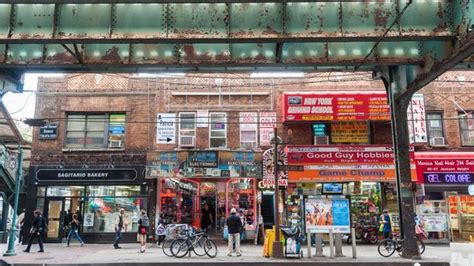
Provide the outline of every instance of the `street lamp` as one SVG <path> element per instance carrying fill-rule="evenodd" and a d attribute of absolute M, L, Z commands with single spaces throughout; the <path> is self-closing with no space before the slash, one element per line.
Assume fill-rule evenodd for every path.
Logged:
<path fill-rule="evenodd" d="M 283 247 L 280 241 L 280 228 L 279 205 L 279 183 L 278 156 L 278 144 L 286 144 L 289 142 L 284 142 L 278 137 L 277 132 L 277 128 L 275 125 L 274 129 L 272 142 L 274 145 L 274 156 L 273 160 L 274 166 L 274 182 L 275 186 L 274 201 L 274 212 L 275 234 L 275 239 L 272 245 L 272 256 L 275 258 L 283 258 Z M 292 131 L 288 129 L 288 137 L 290 141 L 292 137 Z"/>
<path fill-rule="evenodd" d="M 21 147 L 21 143 L 18 146 L 18 152 L 17 173 L 15 184 L 14 207 L 13 220 L 12 218 L 11 228 L 9 234 L 8 247 L 7 251 L 2 255 L 7 256 L 12 256 L 16 255 L 15 250 L 15 241 L 17 229 L 16 227 L 17 221 L 17 216 L 19 200 L 20 188 L 21 188 L 22 176 L 23 172 L 22 169 L 23 155 L 23 151 Z"/>

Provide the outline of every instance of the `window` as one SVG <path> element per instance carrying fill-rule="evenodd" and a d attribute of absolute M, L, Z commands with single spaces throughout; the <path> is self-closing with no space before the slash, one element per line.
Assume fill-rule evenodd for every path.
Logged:
<path fill-rule="evenodd" d="M 196 124 L 196 113 L 192 112 L 181 112 L 183 113 L 179 113 L 179 145 L 182 146 L 195 146 Z"/>
<path fill-rule="evenodd" d="M 79 149 L 83 148 L 87 149 L 102 148 L 124 148 L 125 122 L 125 114 L 71 114 L 67 116 L 66 139 L 66 148 L 75 148 Z"/>
<path fill-rule="evenodd" d="M 225 148 L 226 146 L 226 113 L 210 113 L 210 148 Z"/>
<path fill-rule="evenodd" d="M 240 136 L 240 147 L 246 149 L 253 149 L 257 147 L 257 134 L 258 120 L 258 116 L 256 112 L 242 112 L 239 114 Z"/>
<path fill-rule="evenodd" d="M 441 113 L 429 113 L 427 114 L 428 128 L 428 133 L 429 143 L 434 143 L 433 137 L 434 138 L 440 138 L 444 137 L 443 122 Z"/>
<path fill-rule="evenodd" d="M 465 146 L 474 146 L 474 116 L 471 111 L 467 114 L 463 113 L 459 115 L 460 119 L 461 141 L 462 145 Z"/>

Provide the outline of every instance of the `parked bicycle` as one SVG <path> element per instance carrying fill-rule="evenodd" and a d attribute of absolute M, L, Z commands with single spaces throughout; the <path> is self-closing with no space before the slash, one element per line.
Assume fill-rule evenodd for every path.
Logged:
<path fill-rule="evenodd" d="M 189 225 L 185 224 L 169 224 L 165 226 L 166 234 L 165 240 L 163 242 L 162 247 L 161 245 L 164 254 L 169 257 L 173 257 L 173 255 L 171 251 L 171 244 L 172 244 L 174 240 L 178 239 L 185 238 L 187 233 L 191 230 L 189 230 Z"/>
<path fill-rule="evenodd" d="M 218 252 L 216 243 L 208 237 L 207 230 L 206 228 L 205 230 L 191 233 L 187 237 L 183 238 L 179 238 L 173 241 L 170 249 L 173 256 L 178 258 L 182 258 L 189 254 L 192 250 L 197 256 L 203 256 L 207 255 L 208 257 L 212 258 L 216 257 Z"/>
<path fill-rule="evenodd" d="M 396 250 L 400 255 L 403 251 L 403 243 L 404 239 L 401 239 L 399 235 L 397 234 L 395 235 L 394 235 L 393 239 L 386 239 L 382 240 L 378 246 L 378 252 L 381 256 L 385 257 L 389 257 L 395 253 Z M 420 255 L 424 253 L 425 249 L 425 245 L 423 241 L 421 239 L 417 238 L 417 243 Z"/>

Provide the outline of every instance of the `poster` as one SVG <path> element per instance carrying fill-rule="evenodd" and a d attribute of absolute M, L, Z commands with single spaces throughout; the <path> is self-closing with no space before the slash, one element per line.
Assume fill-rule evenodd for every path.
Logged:
<path fill-rule="evenodd" d="M 423 225 L 424 230 L 428 232 L 445 232 L 448 230 L 448 226 L 447 215 L 442 214 L 440 215 L 420 215 Z"/>
<path fill-rule="evenodd" d="M 84 216 L 83 226 L 86 227 L 93 227 L 94 225 L 94 213 L 85 213 Z"/>
<path fill-rule="evenodd" d="M 260 112 L 259 114 L 259 118 L 260 140 L 260 146 L 270 146 L 271 144 L 271 140 L 273 136 L 273 129 L 276 125 L 276 112 Z"/>
<path fill-rule="evenodd" d="M 342 121 L 390 121 L 390 109 L 387 100 L 386 92 L 382 91 L 368 91 L 366 92 L 322 92 L 300 93 L 285 93 L 282 98 L 283 116 L 285 121 L 329 121 L 333 120 Z"/>
<path fill-rule="evenodd" d="M 176 114 L 174 113 L 158 113 L 157 118 L 157 136 L 156 143 L 159 144 L 175 144 L 176 142 Z"/>
<path fill-rule="evenodd" d="M 341 197 L 321 197 L 319 198 L 309 198 L 305 199 L 305 214 L 306 228 L 310 229 L 314 232 L 321 233 L 329 233 L 329 229 L 332 229 L 334 233 L 350 233 L 350 208 L 348 199 Z"/>
<path fill-rule="evenodd" d="M 243 131 L 257 131 L 258 123 L 258 117 L 256 112 L 240 112 L 239 115 L 239 120 L 240 130 Z"/>
<path fill-rule="evenodd" d="M 423 94 L 418 93 L 413 95 L 409 105 L 407 114 L 409 134 L 410 138 L 410 143 L 426 143 L 428 139 L 427 134 L 427 128 L 425 116 L 425 112 L 424 99 Z"/>
<path fill-rule="evenodd" d="M 275 177 L 274 152 L 274 148 L 269 149 L 263 153 L 262 163 L 263 165 L 263 178 L 267 180 L 274 185 L 275 181 L 274 182 Z M 279 166 L 286 165 L 288 164 L 288 159 L 287 155 L 283 149 L 278 149 L 278 153 L 277 157 Z M 288 186 L 288 171 L 279 171 L 279 186 Z"/>
<path fill-rule="evenodd" d="M 365 121 L 352 121 L 350 122 L 335 122 L 331 123 L 331 141 L 334 143 L 358 143 L 365 144 L 369 143 L 369 132 L 368 123 Z"/>

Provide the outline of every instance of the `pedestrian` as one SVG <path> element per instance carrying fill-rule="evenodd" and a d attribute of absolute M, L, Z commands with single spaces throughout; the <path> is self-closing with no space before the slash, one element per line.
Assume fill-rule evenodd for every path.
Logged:
<path fill-rule="evenodd" d="M 236 215 L 236 209 L 232 208 L 230 212 L 230 215 L 227 220 L 226 223 L 228 230 L 228 256 L 232 256 L 232 253 L 235 251 L 238 257 L 242 255 L 240 248 L 240 236 L 241 230 L 243 225 L 242 224 L 241 218 Z M 234 241 L 235 243 L 235 250 L 234 247 Z"/>
<path fill-rule="evenodd" d="M 19 228 L 19 232 L 18 245 L 22 245 L 21 244 L 23 240 L 24 218 L 25 220 L 25 209 L 23 209 L 21 214 L 18 217 L 18 223 L 17 228 Z"/>
<path fill-rule="evenodd" d="M 205 230 L 206 229 L 211 225 L 214 224 L 212 212 L 211 211 L 208 204 L 207 203 L 204 205 L 204 209 L 202 210 L 201 225 L 201 229 Z"/>
<path fill-rule="evenodd" d="M 70 245 L 70 241 L 73 235 L 75 236 L 77 240 L 82 244 L 80 244 L 81 248 L 85 243 L 84 242 L 81 238 L 79 232 L 79 227 L 80 223 L 79 218 L 76 213 L 72 215 L 72 220 L 69 225 L 69 230 L 67 238 L 67 247 L 71 246 Z"/>
<path fill-rule="evenodd" d="M 113 245 L 115 249 L 119 249 L 121 248 L 119 245 L 120 241 L 122 237 L 122 231 L 124 227 L 124 216 L 125 210 L 122 208 L 121 208 L 115 220 L 115 240 L 113 244 Z"/>
<path fill-rule="evenodd" d="M 382 215 L 381 218 L 381 227 L 383 234 L 384 239 L 391 238 L 392 233 L 391 222 L 391 218 L 387 210 L 384 210 Z"/>
<path fill-rule="evenodd" d="M 35 210 L 34 213 L 34 218 L 31 229 L 30 230 L 30 236 L 27 247 L 24 251 L 25 252 L 30 252 L 30 249 L 33 242 L 36 237 L 37 239 L 40 250 L 37 252 L 44 252 L 43 241 L 43 233 L 47 231 L 47 227 L 46 220 L 42 215 L 41 211 L 39 210 Z"/>
<path fill-rule="evenodd" d="M 146 245 L 147 235 L 150 224 L 149 219 L 147 215 L 145 210 L 142 210 L 141 212 L 141 216 L 138 222 L 138 232 L 140 243 L 140 248 L 139 253 L 144 253 L 146 249 Z"/>
<path fill-rule="evenodd" d="M 156 228 L 156 234 L 158 237 L 158 239 L 157 244 L 159 248 L 161 245 L 164 241 L 166 237 L 166 229 L 164 225 L 164 216 L 165 215 L 161 214 L 158 219 L 158 224 Z"/>
<path fill-rule="evenodd" d="M 425 230 L 424 229 L 424 223 L 423 219 L 419 217 L 419 216 L 415 214 L 415 231 L 416 235 L 419 240 L 422 240 L 427 238 L 427 234 Z"/>

